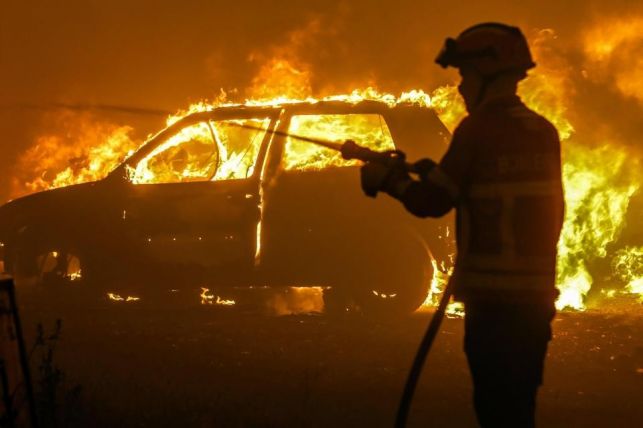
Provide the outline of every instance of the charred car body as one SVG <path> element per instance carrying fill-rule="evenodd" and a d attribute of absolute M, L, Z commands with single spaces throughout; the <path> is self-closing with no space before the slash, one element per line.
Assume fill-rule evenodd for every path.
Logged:
<path fill-rule="evenodd" d="M 278 131 L 339 141 L 351 139 L 374 150 L 400 149 L 412 159 L 428 156 L 438 160 L 445 150 L 449 134 L 432 109 L 410 105 L 391 105 L 372 101 L 357 102 L 326 101 L 265 106 L 228 106 L 187 115 L 156 135 L 103 180 L 44 192 L 15 200 L 0 208 L 0 240 L 4 245 L 4 269 L 26 283 L 37 282 L 42 288 L 59 284 L 101 291 L 115 290 L 144 296 L 167 290 L 194 289 L 205 283 L 217 289 L 251 286 L 324 286 L 326 305 L 350 301 L 362 307 L 411 310 L 423 303 L 433 274 L 434 260 L 440 263 L 449 258 L 449 241 L 444 238 L 450 220 L 423 220 L 412 218 L 390 198 L 365 199 L 359 188 L 357 163 L 343 160 L 341 154 L 271 132 Z M 258 129 L 241 128 L 238 124 L 246 124 Z"/>

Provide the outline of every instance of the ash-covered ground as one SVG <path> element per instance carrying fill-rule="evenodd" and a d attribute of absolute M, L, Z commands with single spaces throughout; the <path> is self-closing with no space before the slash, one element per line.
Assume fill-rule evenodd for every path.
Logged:
<path fill-rule="evenodd" d="M 57 302 L 24 298 L 21 310 L 28 343 L 34 340 L 36 323 L 42 322 L 49 331 L 58 317 L 63 319 L 61 338 L 57 342 L 53 361 L 65 375 L 55 400 L 62 425 L 90 427 L 391 427 L 395 411 L 412 357 L 431 315 L 426 312 L 395 320 L 375 320 L 356 314 L 329 316 L 321 314 L 273 316 L 258 308 L 200 306 L 176 308 L 138 304 L 87 304 L 63 299 Z M 621 309 L 559 314 L 554 323 L 555 338 L 550 347 L 544 386 L 540 395 L 538 418 L 540 427 L 639 427 L 643 422 L 643 308 L 638 302 Z M 426 366 L 410 418 L 410 426 L 474 427 L 475 421 L 470 399 L 471 385 L 462 348 L 463 320 L 446 319 Z M 82 389 L 77 399 L 64 396 L 78 384 Z"/>

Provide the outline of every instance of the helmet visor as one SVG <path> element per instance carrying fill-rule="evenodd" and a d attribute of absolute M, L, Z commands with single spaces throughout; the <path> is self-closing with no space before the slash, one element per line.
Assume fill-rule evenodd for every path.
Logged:
<path fill-rule="evenodd" d="M 436 56 L 435 62 L 444 68 L 451 66 L 457 67 L 457 60 L 458 56 L 457 51 L 457 42 L 452 38 L 446 38 L 444 45 L 437 57 Z"/>
<path fill-rule="evenodd" d="M 496 58 L 497 54 L 494 48 L 490 46 L 486 48 L 478 50 L 465 52 L 460 51 L 457 41 L 452 38 L 447 38 L 443 47 L 436 59 L 435 62 L 444 68 L 451 66 L 456 68 L 460 68 L 473 60 L 484 58 Z"/>

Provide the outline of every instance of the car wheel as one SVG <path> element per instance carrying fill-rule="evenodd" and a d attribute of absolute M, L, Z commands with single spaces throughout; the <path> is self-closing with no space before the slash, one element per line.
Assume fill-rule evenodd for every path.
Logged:
<path fill-rule="evenodd" d="M 82 260 L 78 251 L 58 245 L 50 244 L 41 240 L 33 232 L 22 236 L 19 242 L 17 242 L 12 251 L 11 264 L 11 272 L 15 277 L 17 283 L 32 285 L 42 287 L 56 288 L 78 282 L 82 280 L 85 268 L 82 264 Z"/>
<path fill-rule="evenodd" d="M 345 292 L 345 290 L 341 287 L 328 287 L 323 291 L 324 313 L 331 316 L 342 315 L 350 312 L 353 307 L 353 302 L 351 296 Z"/>
<path fill-rule="evenodd" d="M 354 276 L 358 282 L 358 286 L 353 286 L 352 293 L 352 299 L 356 307 L 365 314 L 379 316 L 398 316 L 411 313 L 420 307 L 427 297 L 433 270 L 430 254 L 420 240 L 409 238 L 409 239 L 390 241 L 386 246 L 372 252 L 369 257 L 356 264 Z"/>

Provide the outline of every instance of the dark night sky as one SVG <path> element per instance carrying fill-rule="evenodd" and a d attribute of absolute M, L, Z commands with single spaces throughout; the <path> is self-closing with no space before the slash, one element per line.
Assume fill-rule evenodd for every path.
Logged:
<path fill-rule="evenodd" d="M 204 1 L 188 0 L 179 2 L 103 0 L 31 1 L 4 0 L 0 23 L 0 168 L 9 167 L 42 130 L 44 110 L 20 107 L 24 105 L 46 106 L 58 102 L 127 105 L 175 110 L 199 99 L 213 97 L 222 88 L 237 88 L 243 93 L 264 58 L 269 58 L 274 47 L 286 44 L 289 34 L 317 18 L 320 28 L 309 37 L 298 53 L 313 68 L 313 88 L 345 90 L 363 82 L 376 82 L 380 88 L 394 92 L 415 87 L 430 89 L 455 77 L 432 64 L 444 36 L 454 35 L 470 24 L 487 20 L 504 21 L 521 25 L 527 31 L 539 28 L 555 28 L 563 43 L 573 44 L 585 26 L 604 13 L 617 14 L 630 10 L 635 2 L 620 1 L 621 7 L 612 2 L 593 3 L 579 0 L 560 2 L 522 1 L 516 2 L 458 0 L 442 1 L 304 1 Z M 109 119 L 120 124 L 132 124 L 142 136 L 162 126 L 163 118 L 116 115 Z M 5 173 L 0 180 L 0 196 L 5 193 L 7 177 Z"/>

